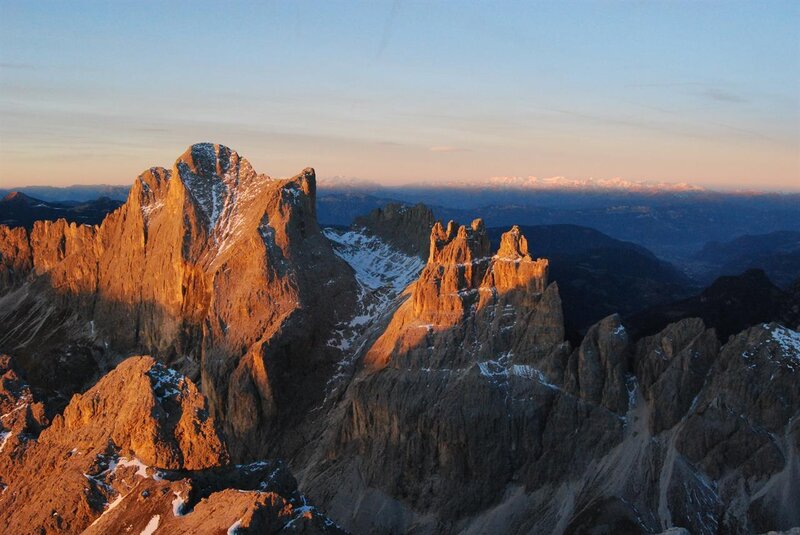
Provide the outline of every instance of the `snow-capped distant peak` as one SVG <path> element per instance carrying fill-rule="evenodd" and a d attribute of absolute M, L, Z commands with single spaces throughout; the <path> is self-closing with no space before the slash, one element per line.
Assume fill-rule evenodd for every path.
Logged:
<path fill-rule="evenodd" d="M 684 182 L 675 183 L 648 181 L 634 181 L 617 177 L 606 179 L 587 178 L 583 179 L 576 179 L 559 176 L 553 177 L 542 177 L 530 176 L 526 177 L 514 176 L 497 176 L 489 178 L 485 183 L 479 182 L 475 184 L 498 188 L 543 190 L 621 190 L 643 192 L 656 192 L 660 191 L 669 192 L 703 191 L 704 188 Z"/>
<path fill-rule="evenodd" d="M 559 190 L 578 191 L 624 191 L 646 193 L 668 192 L 672 193 L 706 191 L 703 187 L 684 182 L 642 181 L 624 179 L 619 177 L 609 178 L 571 178 L 560 176 L 548 177 L 526 176 L 494 176 L 485 179 L 443 180 L 388 185 L 354 177 L 329 177 L 320 181 L 320 188 L 325 189 L 370 189 L 414 187 L 431 187 L 449 189 L 479 189 L 484 188 L 497 189 L 555 191 Z"/>

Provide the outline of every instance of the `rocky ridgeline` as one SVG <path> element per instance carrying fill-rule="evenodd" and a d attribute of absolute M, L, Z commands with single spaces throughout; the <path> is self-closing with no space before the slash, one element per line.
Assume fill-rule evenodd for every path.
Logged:
<path fill-rule="evenodd" d="M 310 533 L 337 532 L 336 526 L 305 502 L 289 472 L 279 463 L 261 462 L 244 465 L 231 465 L 226 442 L 216 420 L 209 413 L 206 401 L 192 381 L 145 356 L 128 358 L 84 394 L 74 396 L 63 413 L 37 436 L 8 443 L 0 453 L 4 481 L 0 502 L 0 523 L 6 533 L 138 533 L 143 531 L 177 533 L 222 532 L 230 528 L 260 532 L 276 532 L 291 526 L 295 531 Z"/>
<path fill-rule="evenodd" d="M 449 222 L 446 228 L 438 221 L 431 230 L 429 260 L 411 289 L 409 299 L 400 306 L 387 326 L 365 357 L 365 365 L 376 369 L 387 365 L 428 367 L 445 363 L 451 365 L 478 360 L 489 360 L 503 354 L 509 362 L 526 362 L 563 341 L 563 324 L 557 286 L 547 286 L 547 259 L 531 260 L 525 240 L 516 227 L 505 233 L 498 253 L 491 257 L 488 239 L 482 221 L 476 220 L 468 227 Z"/>
<path fill-rule="evenodd" d="M 547 281 L 547 260 L 532 260 L 526 240 L 515 227 L 503 235 L 497 254 L 491 255 L 480 220 L 468 226 L 435 224 L 431 232 L 429 261 L 364 356 L 364 362 L 337 407 L 329 412 L 329 427 L 302 471 L 301 486 L 336 519 L 354 532 L 458 532 L 581 533 L 602 525 L 611 532 L 656 533 L 678 525 L 692 533 L 749 532 L 791 527 L 800 523 L 795 504 L 800 495 L 795 476 L 800 403 L 791 384 L 800 365 L 800 334 L 775 324 L 757 325 L 720 346 L 715 332 L 697 319 L 685 319 L 648 338 L 632 340 L 616 314 L 593 326 L 577 348 L 565 342 L 558 288 Z"/>
<path fill-rule="evenodd" d="M 356 217 L 353 226 L 357 229 L 363 229 L 368 233 L 380 238 L 407 255 L 422 256 L 425 260 L 428 249 L 430 230 L 435 222 L 434 215 L 430 208 L 422 204 L 410 206 L 394 203 L 390 203 L 374 210 L 365 216 Z"/>
<path fill-rule="evenodd" d="M 334 324 L 350 314 L 356 303 L 355 281 L 321 233 L 315 218 L 315 176 L 311 168 L 288 180 L 274 180 L 256 173 L 244 158 L 220 145 L 201 144 L 190 147 L 176 162 L 172 169 L 152 168 L 136 179 L 127 202 L 97 227 L 46 221 L 37 222 L 29 234 L 19 229 L 2 229 L 2 276 L 7 291 L 0 301 L 0 347 L 16 356 L 18 363 L 35 386 L 69 395 L 110 368 L 116 358 L 138 352 L 151 353 L 200 382 L 215 414 L 221 416 L 229 434 L 240 439 L 236 454 L 259 456 L 266 437 L 269 422 L 291 417 L 313 406 L 329 371 L 341 357 L 336 351 L 321 344 Z"/>
<path fill-rule="evenodd" d="M 254 173 L 248 162 L 226 147 L 201 143 L 188 149 L 170 170 L 155 167 L 139 176 L 127 202 L 97 227 L 38 221 L 30 232 L 0 226 L 0 349 L 15 356 L 0 358 L 0 523 L 15 533 L 187 533 L 325 531 L 442 533 L 677 533 L 757 533 L 800 526 L 800 417 L 800 333 L 776 323 L 757 323 L 723 340 L 699 318 L 684 318 L 636 340 L 614 314 L 595 324 L 575 347 L 566 341 L 559 287 L 548 280 L 548 260 L 535 258 L 517 226 L 505 233 L 493 253 L 482 222 L 437 224 L 425 207 L 388 206 L 360 220 L 350 229 L 320 229 L 316 221 L 314 172 L 308 169 L 292 179 L 276 180 Z"/>

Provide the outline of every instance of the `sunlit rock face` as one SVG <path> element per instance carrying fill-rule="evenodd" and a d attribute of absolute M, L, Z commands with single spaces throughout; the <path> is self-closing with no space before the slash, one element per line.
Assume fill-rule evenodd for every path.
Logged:
<path fill-rule="evenodd" d="M 199 380 L 215 414 L 223 417 L 227 431 L 242 441 L 233 448 L 237 457 L 255 456 L 265 445 L 270 424 L 310 409 L 341 355 L 323 343 L 334 325 L 351 314 L 356 300 L 355 281 L 346 264 L 335 255 L 315 220 L 315 174 L 311 168 L 290 179 L 277 180 L 255 173 L 248 161 L 224 146 L 198 143 L 181 155 L 171 170 L 151 168 L 134 182 L 127 202 L 96 228 L 60 222 L 37 222 L 28 237 L 18 231 L 3 230 L 3 283 L 14 288 L 2 297 L 0 346 L 14 354 L 32 382 L 65 392 L 80 390 L 88 379 L 99 376 L 118 356 L 144 351 Z M 276 385 L 273 376 L 286 377 Z"/>
<path fill-rule="evenodd" d="M 437 222 L 431 231 L 429 259 L 419 278 L 409 290 L 409 299 L 400 306 L 389 324 L 365 357 L 365 365 L 376 368 L 404 363 L 422 367 L 444 363 L 475 362 L 493 359 L 502 354 L 514 354 L 513 362 L 528 362 L 548 352 L 563 341 L 563 323 L 557 287 L 547 283 L 547 259 L 533 260 L 528 253 L 524 238 L 516 227 L 504 234 L 500 249 L 495 255 L 491 255 L 483 221 L 475 220 L 468 228 L 451 222 L 445 227 Z"/>
<path fill-rule="evenodd" d="M 652 533 L 678 527 L 692 533 L 746 532 L 788 528 L 800 522 L 792 505 L 799 495 L 795 480 L 800 402 L 788 393 L 800 367 L 800 334 L 774 324 L 754 327 L 720 347 L 716 333 L 696 318 L 678 321 L 652 337 L 633 340 L 617 314 L 594 324 L 577 348 L 563 341 L 563 321 L 557 287 L 547 281 L 547 260 L 532 260 L 525 237 L 515 228 L 503 235 L 496 255 L 490 253 L 480 220 L 469 226 L 435 224 L 431 234 L 429 259 L 418 279 L 405 290 L 396 309 L 364 351 L 364 360 L 339 403 L 329 413 L 329 428 L 304 467 L 301 483 L 345 527 L 358 531 L 577 533 L 603 524 L 615 532 Z"/>
<path fill-rule="evenodd" d="M 84 394 L 74 396 L 63 412 L 37 436 L 32 429 L 13 428 L 14 437 L 0 448 L 0 470 L 2 474 L 0 501 L 0 523 L 6 533 L 88 533 L 97 534 L 130 532 L 207 533 L 224 531 L 233 526 L 246 530 L 277 532 L 290 526 L 308 533 L 338 532 L 336 526 L 311 506 L 297 490 L 295 481 L 281 463 L 264 461 L 245 465 L 231 465 L 226 441 L 217 422 L 209 413 L 206 400 L 192 381 L 148 357 L 132 357 L 124 361 Z M 22 402 L 29 416 L 37 413 L 29 391 L 19 388 L 19 379 L 13 378 L 16 387 L 7 391 L 20 393 L 17 413 Z M 12 369 L 7 368 L 1 398 L 12 381 Z"/>
<path fill-rule="evenodd" d="M 171 169 L 151 168 L 136 180 L 127 202 L 97 227 L 39 220 L 30 231 L 0 227 L 0 351 L 14 356 L 0 356 L 0 523 L 13 533 L 60 533 L 337 532 L 338 525 L 358 533 L 586 533 L 599 527 L 613 533 L 758 533 L 800 526 L 798 482 L 800 334 L 778 323 L 758 323 L 727 338 L 698 318 L 683 317 L 638 338 L 615 313 L 595 323 L 574 346 L 566 341 L 559 288 L 548 280 L 549 260 L 535 257 L 537 247 L 513 226 L 492 251 L 483 222 L 441 224 L 425 206 L 390 205 L 358 219 L 351 228 L 320 228 L 316 220 L 314 170 L 280 181 L 256 173 L 244 158 L 221 145 L 199 144 L 188 148 Z"/>

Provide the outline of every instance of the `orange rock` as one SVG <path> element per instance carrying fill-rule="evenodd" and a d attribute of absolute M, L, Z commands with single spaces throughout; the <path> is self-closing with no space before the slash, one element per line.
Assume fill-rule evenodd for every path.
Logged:
<path fill-rule="evenodd" d="M 48 221 L 37 222 L 30 234 L 0 226 L 0 288 L 20 284 L 31 270 L 36 276 L 0 307 L 0 347 L 12 349 L 31 380 L 44 388 L 74 391 L 86 386 L 118 358 L 137 353 L 149 353 L 200 381 L 214 414 L 224 416 L 228 432 L 246 442 L 235 446 L 251 453 L 263 448 L 274 418 L 284 409 L 295 414 L 312 408 L 342 354 L 324 344 L 335 324 L 346 319 L 354 308 L 357 292 L 351 270 L 335 255 L 316 222 L 314 170 L 308 168 L 292 179 L 276 180 L 255 172 L 249 162 L 227 147 L 205 143 L 192 146 L 179 157 L 171 170 L 152 168 L 138 176 L 125 203 L 96 227 Z M 277 387 L 271 382 L 274 375 L 297 377 Z M 83 365 L 73 363 L 77 354 L 87 355 Z M 302 350 L 289 356 L 288 346 Z"/>
<path fill-rule="evenodd" d="M 386 366 L 390 361 L 410 358 L 415 365 L 424 366 L 425 362 L 440 362 L 452 358 L 467 360 L 491 358 L 491 351 L 498 353 L 517 348 L 519 357 L 536 348 L 536 352 L 545 352 L 563 341 L 563 317 L 556 287 L 548 288 L 548 261 L 544 259 L 533 260 L 528 253 L 527 242 L 516 226 L 503 235 L 498 255 L 490 256 L 489 241 L 482 221 L 478 218 L 468 227 L 449 222 L 446 228 L 438 221 L 431 230 L 429 259 L 417 282 L 409 288 L 410 298 L 399 307 L 386 329 L 365 355 L 365 366 L 375 369 Z M 500 343 L 482 344 L 484 355 L 467 355 L 458 341 L 464 332 L 472 330 L 471 339 L 507 339 Z M 501 326 L 501 317 L 525 319 Z M 497 329 L 505 329 L 502 337 L 497 333 Z"/>

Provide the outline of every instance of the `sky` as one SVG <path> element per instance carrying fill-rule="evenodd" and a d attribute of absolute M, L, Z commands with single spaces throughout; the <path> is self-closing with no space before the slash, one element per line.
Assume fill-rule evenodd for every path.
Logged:
<path fill-rule="evenodd" d="M 191 143 L 209 141 L 227 145 L 251 161 L 256 170 L 274 177 L 292 176 L 308 165 L 316 168 L 318 177 L 353 177 L 388 184 L 483 180 L 500 175 L 686 182 L 714 189 L 800 190 L 800 2 L 672 1 L 630 2 L 408 2 L 404 1 L 316 2 L 29 2 L 0 0 L 0 187 L 102 183 L 128 184 L 147 167 L 171 165 Z"/>

